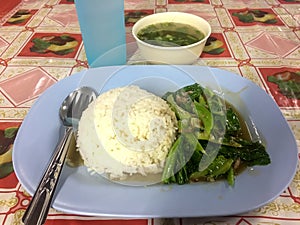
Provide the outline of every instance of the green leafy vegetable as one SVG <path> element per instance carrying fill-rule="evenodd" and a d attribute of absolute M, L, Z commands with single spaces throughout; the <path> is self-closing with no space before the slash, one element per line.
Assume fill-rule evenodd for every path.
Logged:
<path fill-rule="evenodd" d="M 205 35 L 201 31 L 194 27 L 189 25 L 175 22 L 159 22 L 161 23 L 152 24 L 145 27 L 140 30 L 137 34 L 139 39 L 153 45 L 166 47 L 183 46 L 189 45 L 197 42 L 203 39 Z"/>
<path fill-rule="evenodd" d="M 245 139 L 241 135 L 243 132 L 240 119 L 236 111 L 226 102 L 212 91 L 202 87 L 198 83 L 181 88 L 175 92 L 168 92 L 163 97 L 170 105 L 176 116 L 179 122 L 178 136 L 171 149 L 168 155 L 162 177 L 162 181 L 167 184 L 174 183 L 183 184 L 195 181 L 214 181 L 222 178 L 226 179 L 230 186 L 234 186 L 235 177 L 242 166 L 268 165 L 271 161 L 264 145 L 260 142 L 255 142 Z"/>
<path fill-rule="evenodd" d="M 228 108 L 227 110 L 226 117 L 226 134 L 229 135 L 238 136 L 241 131 L 241 127 L 240 122 L 238 117 L 232 108 Z"/>

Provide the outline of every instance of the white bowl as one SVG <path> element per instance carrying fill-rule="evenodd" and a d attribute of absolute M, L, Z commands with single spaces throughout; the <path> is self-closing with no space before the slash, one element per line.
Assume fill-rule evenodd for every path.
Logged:
<path fill-rule="evenodd" d="M 148 61 L 157 63 L 168 64 L 192 64 L 198 59 L 202 52 L 206 42 L 211 33 L 211 27 L 209 23 L 204 19 L 198 16 L 192 14 L 180 12 L 164 12 L 162 13 L 152 14 L 141 19 L 135 23 L 132 29 L 132 34 L 136 41 L 142 56 Z M 171 22 L 187 24 L 192 26 L 196 28 L 202 32 L 206 36 L 200 41 L 186 46 L 166 47 L 158 46 L 147 43 L 141 40 L 137 37 L 137 33 L 143 28 L 149 25 L 163 22 Z"/>

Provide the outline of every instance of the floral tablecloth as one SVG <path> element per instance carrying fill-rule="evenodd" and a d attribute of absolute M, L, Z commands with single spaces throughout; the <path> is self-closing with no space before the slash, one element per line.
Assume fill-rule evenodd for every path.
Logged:
<path fill-rule="evenodd" d="M 70 0 L 0 0 L 0 221 L 3 225 L 15 224 L 22 224 L 21 218 L 31 198 L 18 181 L 13 170 L 12 161 L 12 148 L 15 136 L 21 123 L 32 105 L 43 91 L 60 80 L 89 67 L 87 62 L 75 8 L 74 1 Z M 255 82 L 273 98 L 280 108 L 294 133 L 298 146 L 300 146 L 300 1 L 296 0 L 126 0 L 124 12 L 128 44 L 133 41 L 130 31 L 134 23 L 143 16 L 155 13 L 169 11 L 181 11 L 196 14 L 208 20 L 212 27 L 212 32 L 201 58 L 205 64 L 234 72 Z M 183 225 L 194 224 L 261 225 L 274 224 L 300 224 L 300 171 L 299 168 L 291 184 L 276 200 L 254 211 L 241 215 L 214 218 L 122 219 L 87 217 L 67 214 L 51 209 L 46 223 L 55 225 L 98 224 L 114 225 L 118 224 L 145 225 L 179 224 Z M 59 42 L 67 41 L 73 44 L 67 49 L 54 49 L 44 48 L 38 43 L 40 39 L 55 40 Z M 273 129 L 278 129 L 275 120 Z"/>

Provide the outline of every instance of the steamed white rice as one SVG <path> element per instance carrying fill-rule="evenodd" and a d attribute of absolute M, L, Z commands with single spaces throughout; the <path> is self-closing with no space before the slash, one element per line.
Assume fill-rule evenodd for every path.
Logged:
<path fill-rule="evenodd" d="M 163 169 L 167 154 L 175 138 L 177 122 L 174 113 L 163 99 L 136 86 L 125 86 L 127 87 L 116 88 L 102 94 L 93 102 L 89 106 L 83 113 L 79 123 L 77 145 L 85 165 L 92 170 L 100 174 L 104 173 L 112 179 L 123 179 L 132 174 L 140 174 L 144 175 L 160 173 Z"/>

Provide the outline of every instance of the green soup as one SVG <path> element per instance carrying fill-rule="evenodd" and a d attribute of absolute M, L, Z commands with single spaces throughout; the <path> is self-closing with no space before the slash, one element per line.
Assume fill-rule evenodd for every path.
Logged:
<path fill-rule="evenodd" d="M 194 27 L 190 25 L 180 23 L 170 22 L 165 22 L 149 25 L 142 29 L 137 33 L 137 37 L 141 40 L 150 44 L 158 46 L 169 47 L 184 46 L 192 44 L 197 42 L 203 39 L 205 35 L 201 31 Z"/>

